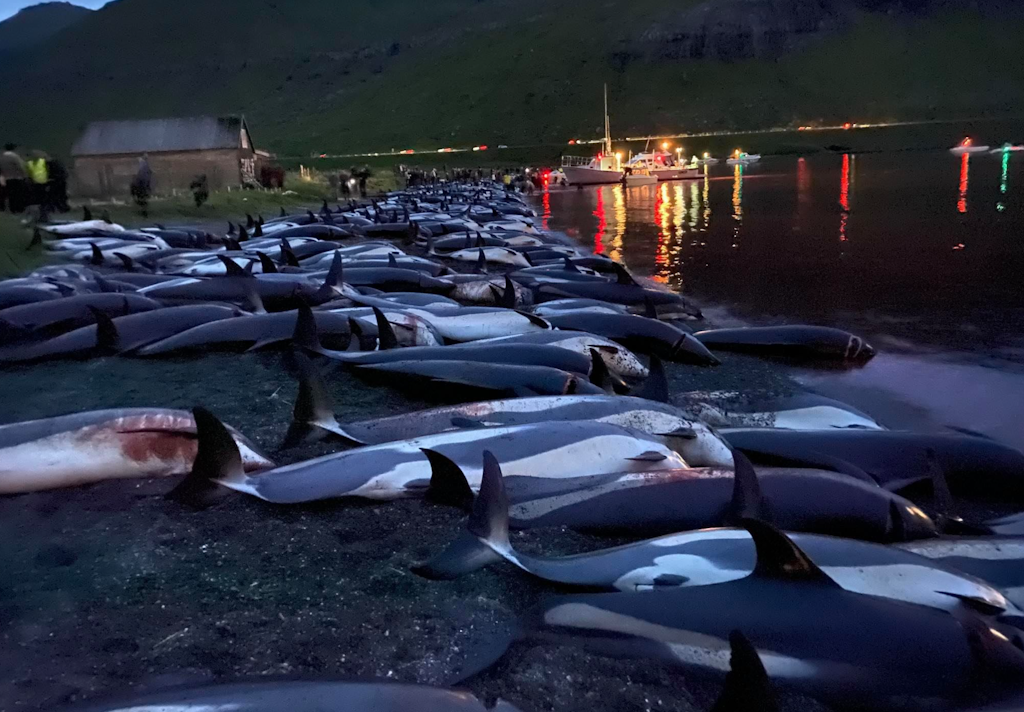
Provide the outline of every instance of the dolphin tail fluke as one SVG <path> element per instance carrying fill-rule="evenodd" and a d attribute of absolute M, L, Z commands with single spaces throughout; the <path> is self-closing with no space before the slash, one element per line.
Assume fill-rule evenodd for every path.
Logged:
<path fill-rule="evenodd" d="M 238 447 L 228 430 L 214 415 L 204 408 L 196 407 L 193 411 L 197 432 L 198 447 L 192 470 L 177 486 L 166 495 L 168 499 L 197 508 L 209 506 L 219 499 L 220 489 L 217 483 L 229 484 L 245 482 L 246 477 Z"/>
<path fill-rule="evenodd" d="M 432 580 L 453 580 L 464 575 L 501 561 L 503 557 L 494 551 L 477 537 L 464 530 L 446 549 L 426 562 L 412 567 L 410 571 L 419 576 Z"/>
<path fill-rule="evenodd" d="M 484 451 L 483 477 L 479 496 L 473 502 L 472 493 L 464 475 L 456 464 L 440 453 L 424 448 L 424 453 L 431 462 L 432 471 L 430 497 L 436 498 L 440 495 L 461 503 L 472 502 L 472 509 L 466 530 L 442 552 L 427 562 L 412 568 L 413 572 L 423 577 L 438 580 L 450 580 L 501 560 L 512 554 L 509 539 L 509 504 L 498 462 L 490 451 Z"/>
<path fill-rule="evenodd" d="M 636 397 L 669 404 L 670 399 L 667 378 L 662 361 L 657 356 L 651 355 L 650 360 L 648 377 L 640 388 L 634 390 L 630 395 Z"/>
<path fill-rule="evenodd" d="M 773 686 L 755 648 L 739 630 L 733 630 L 729 637 L 731 652 L 730 669 L 726 676 L 722 693 L 710 712 L 776 712 L 779 708 Z"/>
<path fill-rule="evenodd" d="M 301 352 L 294 352 L 294 359 L 298 369 L 299 379 L 299 390 L 293 411 L 293 420 L 282 447 L 295 447 L 312 429 L 317 428 L 338 436 L 358 445 L 366 444 L 347 433 L 337 422 L 333 408 L 320 373 L 309 358 Z"/>
<path fill-rule="evenodd" d="M 390 350 L 399 348 L 399 344 L 397 338 L 391 325 L 382 311 L 377 306 L 372 307 L 376 320 L 378 332 L 378 341 L 380 350 Z"/>

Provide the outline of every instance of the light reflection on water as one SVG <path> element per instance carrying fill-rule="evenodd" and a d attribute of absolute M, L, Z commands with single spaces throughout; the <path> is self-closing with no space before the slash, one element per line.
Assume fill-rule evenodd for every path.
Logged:
<path fill-rule="evenodd" d="M 866 336 L 881 352 L 867 368 L 844 374 L 803 374 L 809 385 L 895 418 L 894 424 L 907 427 L 949 425 L 972 427 L 1024 448 L 1024 435 L 1007 434 L 1024 419 L 1024 302 L 1020 286 L 1024 265 L 1024 198 L 1021 191 L 1024 155 L 1007 153 L 960 158 L 944 152 L 919 154 L 845 154 L 767 159 L 750 166 L 713 166 L 696 180 L 624 189 L 621 185 L 552 192 L 550 226 L 594 236 L 594 247 L 626 262 L 630 269 L 700 298 L 711 316 L 726 313 L 741 323 L 805 322 L 839 326 Z"/>
<path fill-rule="evenodd" d="M 928 342 L 955 340 L 982 349 L 1007 347 L 1006 332 L 1024 333 L 1024 304 L 1018 284 L 1024 265 L 1024 202 L 1019 188 L 1024 161 L 1022 154 L 978 155 L 966 159 L 943 152 L 896 154 L 821 154 L 798 158 L 770 158 L 749 166 L 712 166 L 696 179 L 629 188 L 618 185 L 552 191 L 546 198 L 550 227 L 592 235 L 594 250 L 624 261 L 631 269 L 710 302 L 724 303 L 743 317 L 800 318 L 818 323 L 867 324 L 866 329 L 893 327 L 899 337 L 913 341 L 924 333 Z M 983 344 L 971 345 L 972 334 L 981 334 Z"/>

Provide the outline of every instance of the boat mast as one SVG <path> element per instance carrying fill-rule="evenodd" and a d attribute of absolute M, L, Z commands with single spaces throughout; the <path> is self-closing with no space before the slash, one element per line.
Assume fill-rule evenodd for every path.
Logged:
<path fill-rule="evenodd" d="M 612 145 L 610 133 L 610 121 L 608 113 L 608 92 L 607 83 L 604 83 L 604 111 L 605 133 L 605 149 L 606 155 L 612 155 Z"/>

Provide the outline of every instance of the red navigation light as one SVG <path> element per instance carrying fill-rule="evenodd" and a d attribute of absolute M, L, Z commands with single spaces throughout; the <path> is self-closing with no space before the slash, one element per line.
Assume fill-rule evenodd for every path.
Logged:
<path fill-rule="evenodd" d="M 327 154 L 323 153 L 319 155 L 319 158 L 324 159 L 327 157 Z"/>
<path fill-rule="evenodd" d="M 599 153 L 597 156 L 597 158 L 599 161 L 603 159 L 603 153 Z"/>
<path fill-rule="evenodd" d="M 571 139 L 568 141 L 568 145 L 574 145 L 576 144 L 576 140 L 575 139 Z"/>
<path fill-rule="evenodd" d="M 973 140 L 969 137 L 965 137 L 962 142 L 961 145 L 965 147 L 969 147 L 973 144 Z"/>
<path fill-rule="evenodd" d="M 845 124 L 844 122 L 843 128 L 846 130 L 848 130 L 852 128 L 852 123 L 848 122 L 846 122 Z"/>
<path fill-rule="evenodd" d="M 488 150 L 488 146 L 486 145 L 481 145 L 477 148 L 481 151 L 485 151 Z"/>

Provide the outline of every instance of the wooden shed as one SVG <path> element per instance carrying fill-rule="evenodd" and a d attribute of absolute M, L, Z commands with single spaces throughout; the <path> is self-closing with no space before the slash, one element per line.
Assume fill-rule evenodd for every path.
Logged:
<path fill-rule="evenodd" d="M 84 197 L 128 197 L 131 182 L 138 170 L 140 158 L 146 156 L 152 171 L 154 194 L 166 194 L 176 190 L 186 190 L 198 176 L 205 175 L 211 190 L 237 186 L 256 179 L 256 154 L 248 127 L 243 116 L 230 116 L 94 122 L 90 124 L 72 148 L 74 184 L 73 190 Z"/>

